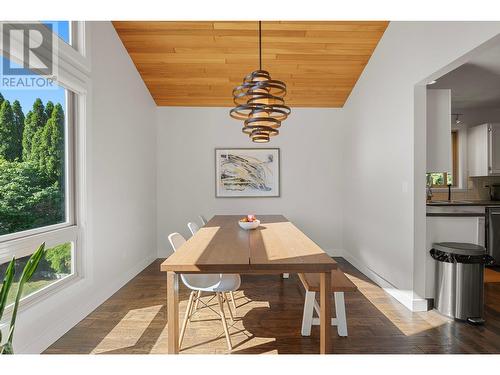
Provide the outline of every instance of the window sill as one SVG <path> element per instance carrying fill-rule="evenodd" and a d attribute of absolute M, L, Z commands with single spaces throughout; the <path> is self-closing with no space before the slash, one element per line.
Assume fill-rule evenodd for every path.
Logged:
<path fill-rule="evenodd" d="M 453 192 L 466 192 L 469 190 L 464 188 L 458 187 L 452 187 L 451 190 Z M 430 189 L 434 192 L 448 192 L 448 188 L 432 188 Z"/>
<path fill-rule="evenodd" d="M 19 304 L 18 313 L 19 313 L 45 300 L 51 296 L 72 285 L 84 279 L 75 273 L 65 277 L 21 299 Z M 13 308 L 13 304 L 10 304 L 5 308 L 2 320 L 0 320 L 0 330 L 5 325 L 9 323 Z"/>

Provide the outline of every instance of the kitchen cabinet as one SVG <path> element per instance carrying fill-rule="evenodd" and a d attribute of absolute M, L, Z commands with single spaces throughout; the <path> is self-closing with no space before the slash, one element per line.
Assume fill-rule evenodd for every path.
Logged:
<path fill-rule="evenodd" d="M 426 170 L 428 173 L 435 172 L 452 172 L 451 129 L 451 90 L 447 89 L 428 89 L 427 92 L 426 127 L 427 137 L 427 157 Z"/>
<path fill-rule="evenodd" d="M 500 123 L 491 123 L 472 127 L 467 130 L 468 157 L 468 173 L 469 177 L 483 176 L 500 175 Z"/>

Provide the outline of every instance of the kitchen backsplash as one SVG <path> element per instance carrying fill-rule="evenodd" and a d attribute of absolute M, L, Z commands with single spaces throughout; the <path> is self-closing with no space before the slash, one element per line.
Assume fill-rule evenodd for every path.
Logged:
<path fill-rule="evenodd" d="M 468 179 L 468 190 L 459 192 L 452 191 L 452 200 L 489 200 L 489 190 L 485 185 L 496 184 L 500 184 L 500 176 L 493 176 L 489 177 L 472 177 Z M 439 192 L 433 191 L 433 200 L 446 200 L 448 196 L 448 192 Z"/>

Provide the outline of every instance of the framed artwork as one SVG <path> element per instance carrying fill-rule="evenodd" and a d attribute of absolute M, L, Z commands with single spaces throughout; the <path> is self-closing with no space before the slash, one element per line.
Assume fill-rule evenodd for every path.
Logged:
<path fill-rule="evenodd" d="M 215 151 L 215 171 L 216 197 L 280 197 L 280 150 L 277 148 L 232 148 L 223 149 L 217 148 Z"/>

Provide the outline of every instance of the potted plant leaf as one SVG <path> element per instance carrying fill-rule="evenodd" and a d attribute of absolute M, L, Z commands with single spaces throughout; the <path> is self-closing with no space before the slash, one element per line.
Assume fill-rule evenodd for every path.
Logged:
<path fill-rule="evenodd" d="M 0 354 L 13 354 L 13 348 L 12 344 L 15 325 L 19 304 L 25 283 L 29 281 L 35 272 L 40 261 L 46 255 L 45 243 L 43 243 L 31 256 L 24 268 L 18 284 L 18 289 L 17 291 L 9 327 L 7 340 L 3 344 L 1 329 L 0 332 Z M 0 292 L 0 319 L 1 321 L 6 305 L 8 295 L 13 283 L 15 272 L 15 258 L 13 258 L 7 267 Z"/>

